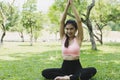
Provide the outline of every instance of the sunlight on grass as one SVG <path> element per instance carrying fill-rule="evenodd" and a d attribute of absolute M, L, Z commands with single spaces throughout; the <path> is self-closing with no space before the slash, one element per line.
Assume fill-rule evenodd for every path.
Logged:
<path fill-rule="evenodd" d="M 117 64 L 120 64 L 120 60 L 111 60 L 111 62 L 113 62 Z"/>
<path fill-rule="evenodd" d="M 58 42 L 48 42 L 50 43 L 45 42 L 39 43 L 40 42 L 34 43 L 34 45 L 33 46 L 29 46 L 29 42 L 23 42 L 25 43 L 19 42 L 5 42 L 3 46 L 0 49 L 0 80 L 44 80 L 44 79 L 41 75 L 41 71 L 44 69 L 48 68 L 52 68 L 61 67 L 62 62 L 61 47 L 60 43 Z M 96 67 L 98 72 L 97 73 L 93 78 L 92 80 L 119 80 L 120 70 L 119 71 L 120 61 L 119 57 L 120 55 L 120 43 L 109 43 L 102 45 L 97 45 L 98 50 L 97 51 L 91 50 L 91 48 L 90 43 L 85 42 L 81 45 L 83 45 L 81 48 L 81 52 L 80 56 L 82 65 L 84 67 L 89 67 L 91 66 Z"/>
<path fill-rule="evenodd" d="M 119 52 L 120 47 L 120 43 L 110 43 L 108 44 L 109 43 L 102 45 L 104 46 L 99 46 L 100 51 L 101 50 L 104 50 L 104 53 L 107 53 L 105 54 L 110 53 L 112 54 L 119 53 L 120 51 Z"/>
<path fill-rule="evenodd" d="M 54 61 L 58 58 L 56 57 L 51 56 L 49 60 Z"/>
<path fill-rule="evenodd" d="M 8 56 L 0 56 L 0 59 L 3 60 L 20 60 L 20 59 Z"/>
<path fill-rule="evenodd" d="M 118 64 L 120 64 L 120 60 L 111 60 L 107 61 L 99 60 L 96 62 L 103 63 L 108 63 L 112 62 Z"/>
<path fill-rule="evenodd" d="M 59 47 L 54 47 L 56 43 L 35 43 L 34 46 L 29 46 L 29 43 L 25 43 L 19 42 L 21 43 L 13 42 L 5 42 L 3 46 L 2 47 L 1 49 L 0 47 L 0 53 L 1 51 L 0 55 L 0 59 L 2 59 L 6 60 L 4 59 L 9 60 L 19 60 L 20 58 L 21 56 L 21 58 L 24 57 L 29 57 L 35 54 L 37 54 L 47 51 L 45 50 L 51 51 L 49 50 L 53 51 L 51 50 L 57 50 L 58 48 Z M 53 47 L 55 48 L 50 48 Z"/>

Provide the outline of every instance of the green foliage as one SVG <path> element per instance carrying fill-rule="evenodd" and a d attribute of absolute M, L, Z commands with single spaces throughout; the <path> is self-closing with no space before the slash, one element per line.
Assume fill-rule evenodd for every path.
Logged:
<path fill-rule="evenodd" d="M 111 5 L 111 12 L 108 16 L 108 19 L 114 22 L 119 23 L 120 21 L 120 15 L 119 17 L 120 13 L 120 7 L 117 7 L 120 6 L 120 3 L 119 5 L 117 4 L 113 5 Z M 116 5 L 117 5 L 118 6 L 116 6 Z M 114 7 L 113 8 L 113 6 L 114 6 Z"/>
<path fill-rule="evenodd" d="M 34 25 L 36 21 L 34 18 L 35 18 L 34 12 L 36 11 L 36 0 L 27 0 L 26 4 L 25 2 L 23 6 L 22 17 L 23 26 L 27 29 L 28 29 L 33 26 L 34 26 Z"/>
<path fill-rule="evenodd" d="M 16 11 L 19 9 L 12 7 L 10 14 L 8 15 L 8 19 L 6 20 L 8 20 L 6 24 L 6 27 L 10 28 L 16 26 L 19 20 L 18 21 L 19 17 L 19 13 L 18 15 L 19 11 Z"/>
<path fill-rule="evenodd" d="M 100 26 L 100 27 L 104 27 L 104 25 L 107 25 L 105 24 L 109 25 L 110 22 L 114 22 L 116 26 L 113 26 L 117 28 L 118 27 L 116 27 L 120 20 L 119 13 L 120 15 L 120 3 L 118 2 L 116 1 L 118 0 L 99 0 L 97 1 L 96 2 L 95 7 L 94 7 L 92 12 L 91 13 L 91 17 L 93 21 L 94 23 L 94 21 L 98 23 Z"/>
<path fill-rule="evenodd" d="M 52 25 L 49 25 L 49 30 L 52 32 L 56 33 L 59 29 L 59 20 L 61 15 L 61 11 L 60 13 L 59 9 L 63 9 L 57 6 L 60 5 L 58 6 L 62 5 L 60 6 L 63 7 L 63 5 L 59 4 L 58 5 L 54 4 L 50 7 L 48 14 L 47 13 L 49 20 L 50 18 L 50 24 Z M 59 2 L 58 1 L 58 3 L 59 3 Z"/>
<path fill-rule="evenodd" d="M 25 4 L 24 2 L 23 9 L 23 11 L 33 12 L 37 10 L 36 4 L 37 0 L 27 0 Z"/>
<path fill-rule="evenodd" d="M 11 5 L 9 4 L 4 2 L 0 2 L 0 7 L 4 17 L 6 20 L 4 23 L 7 30 L 8 30 L 12 27 L 16 26 L 17 24 L 17 23 L 19 16 L 18 12 L 19 12 L 17 7 L 13 6 L 15 5 Z M 1 20 L 0 21 L 3 21 L 2 17 L 1 19 L 0 17 Z"/>
<path fill-rule="evenodd" d="M 50 30 L 53 32 L 56 32 L 54 33 L 58 32 L 59 28 L 59 24 L 61 16 L 63 12 L 67 2 L 67 0 L 55 0 L 54 4 L 50 7 L 48 14 L 48 16 L 50 19 L 52 26 Z M 85 13 L 86 6 L 87 4 L 87 0 L 75 0 L 75 5 L 80 13 L 80 14 Z M 68 12 L 72 14 L 72 10 L 71 12 L 70 8 Z M 66 18 L 71 18 L 69 16 Z"/>
<path fill-rule="evenodd" d="M 112 30 L 113 31 L 120 31 L 120 24 L 116 24 L 115 22 L 109 22 L 108 24 Z"/>

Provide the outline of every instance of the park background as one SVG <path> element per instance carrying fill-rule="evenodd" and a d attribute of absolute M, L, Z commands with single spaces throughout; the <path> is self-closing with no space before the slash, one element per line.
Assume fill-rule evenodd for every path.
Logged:
<path fill-rule="evenodd" d="M 46 68 L 59 67 L 60 67 L 62 62 L 61 49 L 61 44 L 59 36 L 59 21 L 65 6 L 67 2 L 67 0 L 0 0 L 0 80 L 44 80 L 44 79 L 41 75 L 41 71 Z M 98 72 L 97 73 L 92 79 L 93 80 L 119 80 L 120 78 L 120 49 L 120 0 L 74 0 L 74 3 L 80 15 L 84 30 L 84 37 L 83 44 L 82 44 L 80 57 L 81 61 L 83 67 L 92 67 L 90 66 L 96 67 Z M 74 14 L 73 14 L 70 9 L 67 14 L 68 15 L 67 19 L 74 19 Z"/>

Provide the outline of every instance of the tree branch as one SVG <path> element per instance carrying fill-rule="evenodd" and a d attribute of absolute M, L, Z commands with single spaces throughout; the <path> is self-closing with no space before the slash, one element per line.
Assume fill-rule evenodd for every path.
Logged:
<path fill-rule="evenodd" d="M 86 16 L 87 14 L 86 19 L 89 19 L 91 9 L 95 6 L 95 0 L 92 0 L 92 2 L 87 8 L 87 12 Z"/>
<path fill-rule="evenodd" d="M 66 14 L 73 18 L 75 18 L 75 16 L 69 13 Z"/>

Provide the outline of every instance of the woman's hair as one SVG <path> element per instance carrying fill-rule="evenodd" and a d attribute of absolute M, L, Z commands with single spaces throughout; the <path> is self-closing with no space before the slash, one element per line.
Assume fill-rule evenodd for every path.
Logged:
<path fill-rule="evenodd" d="M 74 28 L 75 26 L 76 31 L 77 29 L 77 24 L 75 20 L 67 20 L 64 26 L 65 27 L 67 26 L 65 25 L 71 24 Z M 65 33 L 66 39 L 64 45 L 66 48 L 69 46 L 69 36 L 66 34 Z"/>

